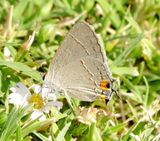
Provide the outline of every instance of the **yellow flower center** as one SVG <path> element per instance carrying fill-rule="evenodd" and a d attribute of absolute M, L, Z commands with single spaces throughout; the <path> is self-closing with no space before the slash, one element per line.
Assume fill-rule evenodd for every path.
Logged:
<path fill-rule="evenodd" d="M 44 102 L 43 99 L 40 94 L 31 94 L 33 95 L 29 98 L 28 102 L 31 104 L 34 104 L 34 108 L 37 109 L 39 109 L 43 107 L 44 106 Z"/>

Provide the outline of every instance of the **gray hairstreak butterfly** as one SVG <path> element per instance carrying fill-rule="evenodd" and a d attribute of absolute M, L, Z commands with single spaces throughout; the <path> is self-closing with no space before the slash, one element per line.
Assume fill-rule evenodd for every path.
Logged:
<path fill-rule="evenodd" d="M 103 98 L 108 102 L 111 97 L 112 93 L 116 91 L 113 88 L 113 84 L 114 80 L 112 79 L 112 75 L 108 67 L 106 54 L 104 48 L 101 46 L 95 33 L 88 23 L 84 22 L 79 22 L 73 26 L 73 27 L 66 36 L 60 47 L 57 51 L 55 55 L 50 64 L 48 73 L 45 78 L 46 85 L 51 88 L 53 92 L 58 93 L 63 93 L 68 95 L 74 98 L 76 98 L 82 101 L 92 101 L 96 99 Z"/>

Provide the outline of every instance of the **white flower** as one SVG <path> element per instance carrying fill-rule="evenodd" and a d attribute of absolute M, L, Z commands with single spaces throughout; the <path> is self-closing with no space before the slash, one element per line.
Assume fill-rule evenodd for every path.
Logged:
<path fill-rule="evenodd" d="M 62 106 L 62 103 L 57 101 L 56 102 L 56 98 L 55 94 L 51 93 L 51 90 L 45 86 L 42 87 L 38 85 L 35 85 L 31 86 L 30 90 L 24 85 L 21 83 L 17 83 L 17 84 L 14 88 L 13 86 L 10 90 L 13 92 L 9 95 L 9 103 L 13 104 L 18 107 L 19 106 L 24 107 L 28 105 L 29 104 L 33 105 L 33 111 L 31 115 L 31 119 L 33 119 L 33 120 L 39 117 L 40 120 L 44 120 L 45 118 L 44 112 L 45 113 L 49 113 L 51 107 L 55 107 L 59 110 Z M 33 90 L 34 93 L 32 95 L 30 91 L 31 90 Z"/>

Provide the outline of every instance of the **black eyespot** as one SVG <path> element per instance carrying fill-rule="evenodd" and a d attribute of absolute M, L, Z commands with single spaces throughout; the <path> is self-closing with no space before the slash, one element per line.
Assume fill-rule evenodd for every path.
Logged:
<path fill-rule="evenodd" d="M 106 87 L 109 88 L 110 88 L 111 84 L 110 86 L 110 83 L 106 83 Z"/>

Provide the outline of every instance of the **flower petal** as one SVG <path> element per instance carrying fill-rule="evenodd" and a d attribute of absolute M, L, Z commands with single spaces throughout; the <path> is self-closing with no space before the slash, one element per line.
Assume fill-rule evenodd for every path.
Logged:
<path fill-rule="evenodd" d="M 16 86 L 10 88 L 10 89 L 13 93 L 17 93 L 23 96 L 25 96 L 27 94 L 31 95 L 30 94 L 30 93 L 27 87 L 21 83 L 20 82 L 16 84 Z"/>
<path fill-rule="evenodd" d="M 48 100 L 55 101 L 56 101 L 56 96 L 53 92 L 52 94 L 52 90 L 45 85 L 43 85 L 42 88 L 42 93 L 41 93 L 43 98 Z"/>
<path fill-rule="evenodd" d="M 52 107 L 58 108 L 56 109 L 59 110 L 61 109 L 63 105 L 62 102 L 57 101 L 53 101 L 51 102 L 47 102 L 45 106 L 44 106 L 42 110 L 46 113 L 50 113 L 49 112 Z"/>
<path fill-rule="evenodd" d="M 9 96 L 9 103 L 13 104 L 17 106 L 23 106 L 27 104 L 27 101 L 24 101 L 24 97 L 21 95 L 17 93 L 11 93 Z"/>
<path fill-rule="evenodd" d="M 49 93 L 51 93 L 51 89 L 49 88 L 45 85 L 43 85 L 42 88 L 42 96 L 44 97 Z"/>
<path fill-rule="evenodd" d="M 11 53 L 10 52 L 8 48 L 6 46 L 4 49 L 4 55 L 5 57 L 9 57 Z"/>
<path fill-rule="evenodd" d="M 46 119 L 46 117 L 42 111 L 38 110 L 34 110 L 30 117 L 32 121 L 33 120 L 34 120 L 38 118 L 39 118 L 40 121 L 42 121 Z"/>
<path fill-rule="evenodd" d="M 9 103 L 13 104 L 17 106 L 26 106 L 27 102 L 28 103 L 27 99 L 30 95 L 31 97 L 31 94 L 27 87 L 21 83 L 17 83 L 15 87 L 11 87 L 10 89 L 12 92 L 9 96 Z"/>
<path fill-rule="evenodd" d="M 37 85 L 38 84 L 34 84 L 30 87 L 33 88 L 35 93 L 37 93 L 37 94 L 41 92 L 42 89 L 41 86 Z"/>
<path fill-rule="evenodd" d="M 30 93 L 28 89 L 23 83 L 19 82 L 18 84 L 17 82 L 17 86 L 21 91 L 22 89 L 23 93 Z"/>

